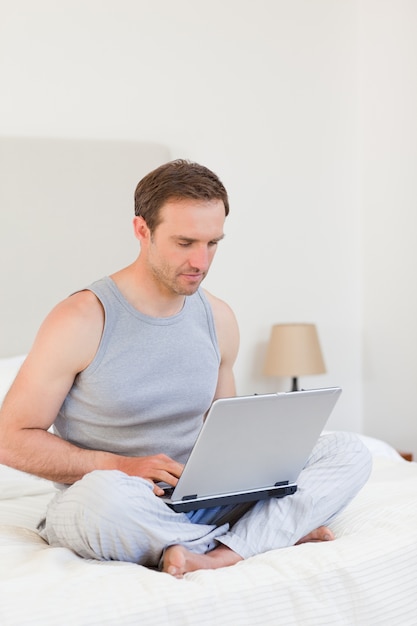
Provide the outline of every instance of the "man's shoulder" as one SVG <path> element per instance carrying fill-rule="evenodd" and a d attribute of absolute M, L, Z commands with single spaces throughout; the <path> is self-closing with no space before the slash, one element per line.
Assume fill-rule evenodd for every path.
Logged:
<path fill-rule="evenodd" d="M 104 312 L 101 304 L 97 297 L 90 291 L 84 290 L 75 293 L 64 299 L 55 306 L 48 315 L 41 326 L 39 334 L 48 336 L 62 337 L 62 341 L 70 340 L 78 342 L 77 338 L 83 338 L 82 341 L 89 343 L 90 340 L 94 341 L 101 336 L 104 322 Z"/>
<path fill-rule="evenodd" d="M 236 359 L 239 347 L 240 337 L 238 323 L 232 308 L 223 300 L 204 290 L 204 292 L 211 306 L 212 310 L 221 357 L 221 371 L 216 392 L 216 397 L 231 395 L 235 395 L 235 387 L 233 373 L 233 365 Z"/>
<path fill-rule="evenodd" d="M 207 291 L 203 290 L 206 297 L 211 307 L 215 324 L 219 342 L 222 345 L 224 341 L 239 344 L 239 332 L 237 319 L 231 307 L 228 303 Z"/>
<path fill-rule="evenodd" d="M 201 292 L 203 293 L 207 300 L 210 304 L 213 310 L 213 313 L 217 312 L 221 313 L 225 313 L 229 312 L 233 315 L 233 312 L 230 306 L 227 302 L 211 293 L 205 289 L 201 288 Z"/>
<path fill-rule="evenodd" d="M 90 289 L 83 289 L 72 294 L 60 302 L 55 308 L 58 314 L 64 316 L 68 315 L 73 316 L 81 320 L 85 320 L 90 318 L 94 319 L 98 317 L 101 318 L 103 313 L 102 304 L 96 295 Z"/>

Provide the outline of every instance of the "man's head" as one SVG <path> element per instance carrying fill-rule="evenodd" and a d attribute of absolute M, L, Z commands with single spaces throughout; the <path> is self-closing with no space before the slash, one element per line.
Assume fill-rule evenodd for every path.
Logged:
<path fill-rule="evenodd" d="M 141 245 L 141 251 L 138 261 L 148 280 L 163 294 L 176 297 L 180 295 L 190 295 L 195 292 L 207 274 L 219 242 L 224 237 L 223 230 L 224 222 L 229 210 L 227 193 L 223 185 L 215 174 L 203 166 L 183 160 L 178 160 L 163 165 L 146 176 L 139 182 L 135 194 L 135 216 L 133 221 L 135 234 Z"/>
<path fill-rule="evenodd" d="M 160 208 L 170 200 L 192 199 L 208 201 L 213 200 L 219 200 L 223 201 L 226 217 L 229 212 L 229 203 L 226 189 L 217 176 L 210 170 L 202 165 L 184 160 L 176 160 L 165 164 L 152 171 L 139 182 L 135 191 L 135 215 L 143 218 L 152 234 L 161 221 Z"/>

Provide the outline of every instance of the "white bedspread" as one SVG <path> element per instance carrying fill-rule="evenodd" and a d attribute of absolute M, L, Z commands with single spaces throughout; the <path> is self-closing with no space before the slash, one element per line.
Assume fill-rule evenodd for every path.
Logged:
<path fill-rule="evenodd" d="M 82 560 L 67 549 L 51 548 L 39 538 L 34 528 L 53 492 L 51 484 L 0 465 L 0 626 L 25 625 L 155 625 L 230 624 L 252 626 L 306 624 L 310 625 L 413 626 L 417 625 L 417 464 L 401 461 L 393 453 L 392 458 L 375 456 L 372 477 L 360 494 L 332 526 L 338 538 L 333 542 L 302 545 L 259 555 L 230 568 L 190 573 L 181 580 L 136 565 L 116 562 L 97 562 Z"/>

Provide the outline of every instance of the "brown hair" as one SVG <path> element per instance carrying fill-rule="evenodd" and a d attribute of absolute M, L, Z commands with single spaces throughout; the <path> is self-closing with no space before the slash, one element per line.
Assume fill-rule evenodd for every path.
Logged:
<path fill-rule="evenodd" d="M 152 233 L 160 222 L 160 209 L 167 200 L 189 198 L 207 200 L 219 199 L 223 201 L 226 217 L 229 212 L 229 204 L 227 192 L 217 175 L 207 168 L 196 163 L 180 159 L 166 163 L 146 175 L 138 184 L 135 191 L 135 215 L 143 217 Z"/>

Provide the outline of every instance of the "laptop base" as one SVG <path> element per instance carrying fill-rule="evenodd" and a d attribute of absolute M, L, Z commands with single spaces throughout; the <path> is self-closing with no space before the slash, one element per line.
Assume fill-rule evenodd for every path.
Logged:
<path fill-rule="evenodd" d="M 279 498 L 294 494 L 297 490 L 297 485 L 293 484 L 289 485 L 278 485 L 264 490 L 209 497 L 201 498 L 191 496 L 179 501 L 173 502 L 165 499 L 165 503 L 176 512 L 187 512 L 204 508 L 210 508 L 219 506 L 249 502 L 255 502 L 261 500 L 267 499 L 272 497 Z"/>

